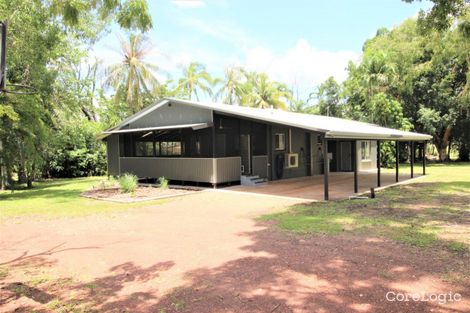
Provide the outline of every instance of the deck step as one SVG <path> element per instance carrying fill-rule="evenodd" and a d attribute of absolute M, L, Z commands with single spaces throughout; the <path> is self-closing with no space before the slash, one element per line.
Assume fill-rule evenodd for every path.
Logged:
<path fill-rule="evenodd" d="M 252 186 L 253 186 L 265 183 L 267 182 L 267 179 L 265 178 L 261 178 L 257 175 L 242 175 L 240 181 L 241 185 Z"/>

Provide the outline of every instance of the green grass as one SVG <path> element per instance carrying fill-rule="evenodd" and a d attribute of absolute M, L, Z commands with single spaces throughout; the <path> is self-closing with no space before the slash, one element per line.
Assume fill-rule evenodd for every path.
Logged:
<path fill-rule="evenodd" d="M 439 246 L 453 252 L 462 253 L 469 253 L 470 249 L 470 176 L 470 164 L 434 164 L 428 167 L 428 175 L 413 183 L 389 188 L 378 193 L 376 199 L 360 200 L 350 200 L 323 202 L 295 206 L 284 212 L 264 216 L 260 219 L 275 221 L 276 226 L 282 230 L 299 234 L 319 234 L 336 235 L 342 233 L 384 237 L 417 247 Z"/>
<path fill-rule="evenodd" d="M 155 205 L 164 201 L 154 201 L 134 203 L 116 203 L 86 198 L 80 196 L 81 193 L 102 181 L 105 177 L 88 177 L 86 178 L 64 179 L 57 179 L 40 182 L 35 183 L 34 188 L 13 191 L 0 191 L 0 219 L 23 216 L 60 217 L 72 217 L 81 216 L 98 213 L 104 213 L 145 206 L 150 204 Z"/>

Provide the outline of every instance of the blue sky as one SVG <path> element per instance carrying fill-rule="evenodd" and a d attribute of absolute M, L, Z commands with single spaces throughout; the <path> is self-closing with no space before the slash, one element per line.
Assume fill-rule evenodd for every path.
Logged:
<path fill-rule="evenodd" d="M 148 0 L 155 28 L 147 34 L 154 46 L 147 60 L 160 68 L 159 76 L 161 80 L 168 76 L 177 77 L 182 67 L 192 61 L 204 63 L 211 74 L 221 76 L 225 67 L 233 65 L 240 65 L 252 70 L 261 71 L 297 90 L 301 97 L 305 96 L 329 76 L 333 76 L 340 81 L 346 77 L 345 67 L 349 60 L 359 61 L 362 45 L 366 39 L 372 37 L 380 26 L 390 28 L 409 17 L 415 16 L 420 9 L 428 9 L 431 5 L 426 1 L 409 4 L 398 0 L 310 0 L 276 1 L 258 0 L 254 1 L 242 0 L 167 0 L 152 1 Z M 107 64 L 119 61 L 117 31 L 113 31 L 97 43 L 93 52 Z"/>

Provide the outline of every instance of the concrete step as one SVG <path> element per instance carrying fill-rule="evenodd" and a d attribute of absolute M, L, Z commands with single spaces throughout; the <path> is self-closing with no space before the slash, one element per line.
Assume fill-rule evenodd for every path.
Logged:
<path fill-rule="evenodd" d="M 241 185 L 252 186 L 268 182 L 266 178 L 261 178 L 257 175 L 242 175 L 240 181 Z"/>

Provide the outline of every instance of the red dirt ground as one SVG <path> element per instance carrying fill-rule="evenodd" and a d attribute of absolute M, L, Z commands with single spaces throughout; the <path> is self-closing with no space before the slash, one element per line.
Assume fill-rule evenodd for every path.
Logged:
<path fill-rule="evenodd" d="M 470 312 L 470 288 L 457 282 L 447 282 L 442 279 L 450 269 L 460 266 L 457 258 L 449 264 L 449 258 L 436 258 L 433 250 L 418 250 L 386 240 L 348 235 L 301 237 L 282 233 L 265 223 L 256 221 L 256 216 L 293 204 L 292 200 L 263 196 L 208 191 L 185 196 L 160 205 L 106 215 L 93 215 L 89 217 L 46 220 L 18 219 L 4 221 L 0 226 L 0 266 L 9 270 L 0 281 L 0 312 L 30 312 L 34 309 L 46 313 L 60 306 L 51 305 L 57 298 L 62 305 L 74 305 L 78 308 L 81 303 L 90 305 L 89 311 L 110 312 L 381 312 Z M 458 292 L 463 296 L 462 301 L 443 304 L 435 302 L 388 302 L 385 297 L 386 291 L 439 293 Z"/>

